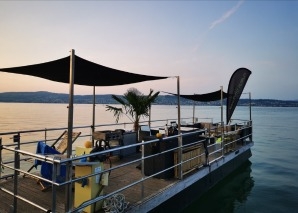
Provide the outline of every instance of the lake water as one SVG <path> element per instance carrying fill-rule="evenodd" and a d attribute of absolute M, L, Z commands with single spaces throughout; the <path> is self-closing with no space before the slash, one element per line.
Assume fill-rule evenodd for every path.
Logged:
<path fill-rule="evenodd" d="M 255 144 L 251 151 L 253 155 L 250 159 L 250 163 L 245 165 L 238 170 L 231 176 L 226 179 L 184 211 L 184 213 L 199 212 L 220 212 L 224 213 L 235 212 L 243 212 L 278 213 L 283 212 L 287 213 L 294 212 L 298 212 L 298 167 L 297 160 L 298 142 L 297 138 L 298 122 L 298 108 L 282 108 L 260 107 L 256 107 L 252 109 L 254 127 L 253 130 L 253 139 Z"/>
<path fill-rule="evenodd" d="M 244 165 L 190 206 L 182 213 L 203 212 L 213 213 L 220 212 L 224 213 L 233 212 L 271 212 L 298 212 L 298 164 L 297 162 L 298 140 L 296 139 L 298 127 L 298 108 L 252 107 L 253 133 L 253 139 L 255 144 L 252 148 L 253 155 L 248 163 Z M 0 132 L 61 127 L 67 127 L 67 104 L 20 104 L 0 103 Z M 92 117 L 92 106 L 83 104 L 74 106 L 74 126 L 78 126 L 91 125 Z M 154 105 L 152 108 L 152 120 L 157 119 L 176 118 L 177 110 L 175 106 L 166 106 Z M 214 122 L 220 121 L 220 107 L 201 107 L 197 106 L 195 109 L 195 116 L 200 118 L 215 117 Z M 96 124 L 113 123 L 115 120 L 112 113 L 105 111 L 104 105 L 96 105 Z M 237 107 L 233 117 L 245 119 L 249 119 L 247 107 Z M 193 114 L 193 106 L 181 106 L 181 117 L 191 117 Z M 128 118 L 122 117 L 120 122 L 129 122 Z M 120 126 L 128 130 L 132 128 L 130 125 Z"/>

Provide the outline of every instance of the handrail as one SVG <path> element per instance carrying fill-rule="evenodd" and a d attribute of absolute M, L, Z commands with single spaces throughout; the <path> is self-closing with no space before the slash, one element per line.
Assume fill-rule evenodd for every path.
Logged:
<path fill-rule="evenodd" d="M 127 162 L 103 170 L 79 177 L 73 178 L 68 181 L 58 182 L 56 180 L 56 172 L 54 172 L 52 180 L 49 180 L 40 176 L 26 171 L 22 168 L 19 168 L 17 163 L 22 160 L 19 156 L 26 156 L 30 158 L 49 163 L 53 165 L 53 171 L 57 171 L 60 166 L 69 162 L 73 165 L 75 161 L 97 155 L 97 153 L 90 154 L 86 154 L 83 156 L 77 156 L 73 155 L 68 159 L 58 159 L 51 156 L 47 156 L 20 149 L 23 146 L 30 144 L 36 143 L 39 141 L 32 141 L 12 143 L 3 145 L 3 141 L 0 137 L 0 160 L 3 156 L 1 152 L 5 151 L 14 153 L 14 160 L 4 160 L 0 165 L 15 172 L 12 176 L 16 177 L 20 174 L 24 174 L 34 178 L 39 179 L 52 185 L 53 189 L 52 194 L 52 209 L 55 213 L 56 205 L 56 188 L 69 184 L 73 184 L 84 179 L 98 175 L 102 176 L 106 172 L 112 172 L 130 165 L 140 162 L 142 163 L 142 168 L 144 167 L 144 162 L 149 159 L 180 150 L 182 152 L 185 148 L 192 147 L 199 144 L 203 144 L 205 141 L 204 136 L 208 142 L 208 146 L 206 147 L 202 145 L 202 151 L 198 154 L 187 159 L 179 158 L 181 160 L 161 170 L 145 176 L 143 170 L 142 178 L 127 184 L 109 193 L 87 201 L 80 206 L 70 211 L 73 212 L 78 212 L 88 206 L 98 202 L 116 194 L 122 192 L 131 187 L 139 184 L 170 170 L 177 168 L 183 169 L 182 168 L 186 163 L 191 162 L 197 158 L 201 158 L 201 163 L 195 166 L 198 169 L 204 166 L 208 166 L 213 162 L 224 157 L 226 148 L 241 141 L 247 142 L 246 138 L 249 138 L 251 142 L 252 133 L 250 129 L 252 128 L 251 121 L 242 120 L 243 123 L 240 130 L 247 130 L 245 135 L 241 136 L 230 141 L 225 141 L 225 137 L 221 148 L 212 150 L 216 144 L 211 144 L 209 136 L 207 134 L 206 129 L 202 130 L 196 130 L 189 132 L 184 132 L 178 135 L 169 136 L 160 140 L 161 139 L 156 139 L 145 141 L 140 144 L 137 143 L 124 146 L 117 147 L 110 150 L 105 150 L 100 153 L 104 154 L 110 152 L 118 152 L 141 145 L 143 151 L 145 147 L 146 146 L 163 141 L 171 143 L 180 137 L 182 138 L 182 145 L 167 149 L 154 154 L 146 155 L 142 152 L 141 158 L 131 160 Z M 17 191 L 18 187 L 18 178 L 14 178 L 14 191 L 12 192 L 0 186 L 0 191 L 2 191 L 13 196 L 15 204 L 16 205 L 18 199 L 36 207 L 45 212 L 47 211 L 44 207 L 32 202 L 25 198 L 18 195 Z M 0 135 L 9 135 L 16 134 L 20 135 L 25 133 L 40 132 L 45 132 L 45 136 L 50 131 L 64 130 L 66 128 L 52 128 L 50 129 L 20 131 L 4 133 L 0 133 Z M 183 143 L 184 139 L 194 135 L 198 135 L 202 137 L 187 144 Z M 229 132 L 224 132 L 224 136 L 233 135 L 238 131 L 238 129 L 234 129 Z M 176 181 L 181 181 L 186 174 L 182 173 L 182 177 L 178 177 Z M 111 124 L 112 125 L 96 125 L 96 127 L 116 126 Z M 90 128 L 90 126 L 83 126 L 74 128 Z M 82 134 L 81 137 L 89 137 L 89 134 Z M 165 120 L 156 120 L 151 122 L 160 122 Z M 47 142 L 53 141 L 55 139 L 49 138 Z M 15 166 L 8 165 L 15 162 Z M 236 126 L 232 123 L 231 128 Z M 170 121 L 175 119 L 166 119 Z"/>

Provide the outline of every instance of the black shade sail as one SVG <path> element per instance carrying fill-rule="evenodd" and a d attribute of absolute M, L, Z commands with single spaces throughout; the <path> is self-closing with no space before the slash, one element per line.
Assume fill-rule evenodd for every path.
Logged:
<path fill-rule="evenodd" d="M 227 121 L 226 121 L 228 124 L 238 103 L 240 97 L 242 93 L 248 79 L 251 74 L 251 71 L 246 68 L 238 68 L 232 75 L 230 79 L 228 87 L 228 91 L 227 93 L 223 92 L 223 99 L 227 98 L 227 106 L 226 115 Z M 221 100 L 221 90 L 220 90 L 213 92 L 204 94 L 184 95 L 180 95 L 180 97 L 188 99 L 195 101 L 206 102 Z M 164 92 L 170 94 L 178 96 L 177 95 L 179 94 Z"/>
<path fill-rule="evenodd" d="M 151 76 L 131 73 L 114 69 L 97 64 L 84 59 L 78 56 L 75 56 L 74 79 L 74 84 L 80 85 L 93 86 L 109 86 L 122 85 L 136 83 L 146 81 L 164 79 L 169 77 Z M 70 56 L 60 59 L 44 63 L 17 67 L 7 68 L 0 68 L 0 71 L 5 72 L 19 74 L 29 75 L 38 77 L 58 82 L 69 83 L 70 69 Z"/>
<path fill-rule="evenodd" d="M 221 90 L 220 90 L 213 92 L 204 94 L 200 94 L 186 95 L 181 95 L 180 93 L 180 97 L 191 100 L 196 101 L 203 102 L 207 102 L 221 100 Z M 227 98 L 227 93 L 223 92 L 223 99 Z M 178 96 L 177 95 L 177 94 L 166 92 L 164 92 L 170 94 Z"/>

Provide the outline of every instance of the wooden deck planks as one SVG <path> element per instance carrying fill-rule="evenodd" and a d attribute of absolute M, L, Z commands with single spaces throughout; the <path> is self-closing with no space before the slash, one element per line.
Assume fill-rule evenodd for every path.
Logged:
<path fill-rule="evenodd" d="M 23 178 L 24 177 L 18 177 L 18 185 L 19 183 L 18 191 L 18 195 L 30 201 L 38 204 L 42 206 L 46 209 L 50 209 L 52 201 L 52 195 L 51 190 L 44 192 L 41 191 L 41 187 L 36 182 L 36 180 L 27 177 Z M 9 195 L 1 190 L 0 193 L 0 199 L 1 213 L 11 212 L 11 207 L 10 207 L 13 203 L 13 196 Z M 25 201 L 18 200 L 18 209 L 17 207 L 18 212 L 27 212 L 34 213 L 45 212 L 35 207 L 24 202 Z M 57 190 L 57 212 L 64 212 L 64 192 L 63 187 Z M 0 186 L 8 190 L 13 191 L 13 181 L 14 183 L 13 177 L 9 179 L 1 182 Z"/>
<path fill-rule="evenodd" d="M 162 190 L 178 181 L 176 178 L 168 179 L 149 178 L 143 183 L 139 183 L 131 187 L 120 192 L 124 195 L 127 202 L 131 205 L 135 205 L 144 198 L 148 199 L 150 197 L 155 195 Z M 41 186 L 37 184 L 37 180 L 29 177 L 28 176 L 24 177 L 21 174 L 18 178 L 19 183 L 18 192 L 19 195 L 41 206 L 46 209 L 50 209 L 52 202 L 52 188 L 44 192 L 41 191 Z M 140 169 L 136 168 L 140 163 L 140 161 L 115 170 L 112 170 L 109 179 L 109 185 L 104 187 L 104 194 L 107 194 L 133 183 L 134 182 L 142 179 L 142 174 Z M 13 197 L 0 189 L 0 213 L 10 213 L 13 202 Z M 65 204 L 65 194 L 64 187 L 57 187 L 57 195 L 56 193 L 57 201 L 56 205 L 57 211 L 55 212 L 61 213 L 65 212 L 64 208 Z M 45 212 L 18 199 L 18 212 L 25 212 L 35 213 Z M 136 155 L 128 156 L 124 158 L 120 159 L 116 156 L 112 157 L 113 166 L 121 165 L 121 164 L 129 162 L 133 160 L 140 159 L 141 155 L 137 153 Z M 0 186 L 10 191 L 13 191 L 13 178 L 9 178 L 6 180 L 0 180 Z M 215 158 L 220 156 L 221 152 L 211 155 L 209 159 L 211 161 Z M 187 175 L 191 175 L 194 171 Z"/>
<path fill-rule="evenodd" d="M 25 177 L 20 175 L 18 178 L 18 194 L 23 197 L 42 206 L 46 209 L 50 209 L 52 202 L 52 188 L 42 193 L 41 187 L 36 180 L 27 176 Z M 109 180 L 109 185 L 104 188 L 104 195 L 132 183 L 142 178 L 141 170 L 135 167 L 140 163 L 135 163 L 128 166 L 112 171 Z M 143 183 L 144 192 L 144 196 L 143 198 L 154 195 L 163 188 L 178 180 L 172 179 L 167 180 L 155 178 L 150 178 Z M 130 205 L 134 205 L 142 199 L 142 184 L 139 183 L 119 193 L 124 194 L 126 200 Z M 1 213 L 7 213 L 11 212 L 11 206 L 13 203 L 13 197 L 10 195 L 0 190 L 0 201 Z M 64 187 L 57 187 L 57 200 L 56 207 L 58 213 L 64 213 L 65 195 Z M 25 202 L 18 200 L 18 212 L 22 212 L 39 213 L 43 211 L 25 203 Z M 120 159 L 116 157 L 113 160 L 113 166 L 119 165 L 125 162 L 128 162 L 134 159 L 140 158 L 140 155 L 135 155 L 126 158 Z M 10 179 L 0 181 L 0 186 L 8 190 L 13 191 L 13 178 L 8 178 Z"/>

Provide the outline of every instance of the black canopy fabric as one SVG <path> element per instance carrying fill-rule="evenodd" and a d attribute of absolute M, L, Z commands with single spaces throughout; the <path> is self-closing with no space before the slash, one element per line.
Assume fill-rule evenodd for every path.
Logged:
<path fill-rule="evenodd" d="M 93 86 L 112 86 L 129 84 L 141 82 L 146 81 L 164 79 L 169 77 L 151 76 L 131 73 L 114 69 L 97 64 L 84 59 L 78 56 L 75 56 L 74 79 L 74 84 L 80 85 Z M 0 71 L 11 73 L 21 74 L 34 76 L 58 82 L 69 83 L 70 67 L 70 56 L 60 59 L 44 63 L 17 67 L 7 68 L 0 68 Z"/>
<path fill-rule="evenodd" d="M 221 90 L 219 90 L 214 92 L 203 94 L 186 95 L 181 95 L 180 93 L 180 97 L 195 101 L 206 102 L 221 100 Z M 227 98 L 227 93 L 223 92 L 223 97 L 224 99 Z M 177 95 L 177 94 L 166 92 L 164 92 L 170 94 L 178 96 Z"/>

